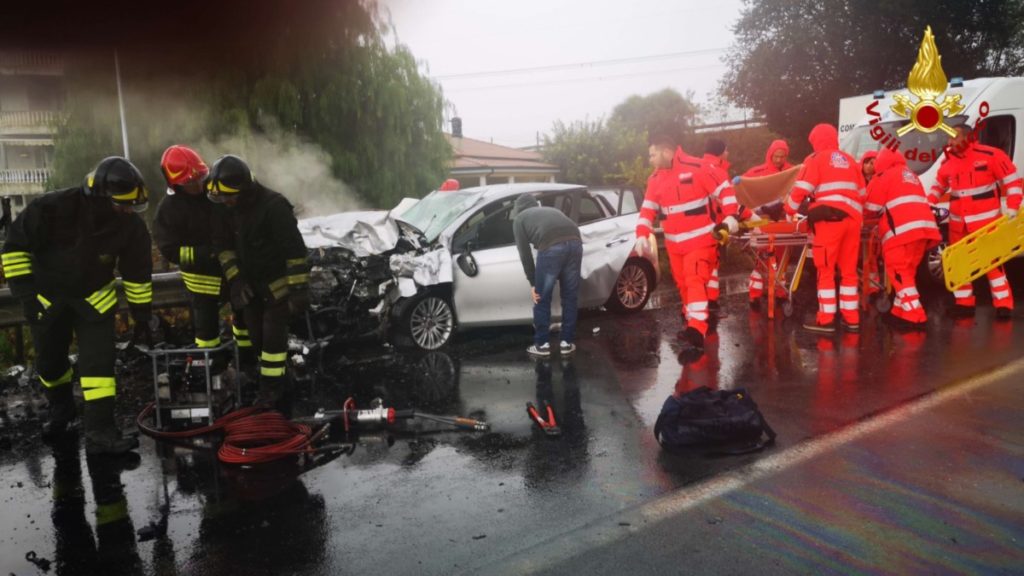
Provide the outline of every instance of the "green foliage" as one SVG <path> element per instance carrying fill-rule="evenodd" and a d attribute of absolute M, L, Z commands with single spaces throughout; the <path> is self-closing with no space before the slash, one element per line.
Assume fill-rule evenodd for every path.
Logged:
<path fill-rule="evenodd" d="M 182 69 L 172 55 L 123 54 L 121 63 L 131 159 L 143 172 L 155 201 L 165 188 L 158 164 L 163 150 L 171 144 L 206 145 L 208 156 L 239 151 L 223 149 L 217 144 L 244 142 L 253 137 L 267 138 L 284 149 L 306 141 L 318 146 L 329 156 L 329 172 L 355 190 L 366 205 L 390 208 L 405 196 L 423 196 L 443 179 L 451 152 L 442 132 L 443 97 L 438 86 L 419 73 L 417 62 L 406 46 L 389 41 L 389 28 L 377 18 L 376 3 L 368 1 L 332 3 L 300 22 L 284 22 L 273 36 L 241 46 L 226 45 L 223 53 L 178 77 L 164 71 Z M 72 62 L 69 75 L 67 114 L 56 135 L 54 186 L 74 185 L 105 155 L 121 154 L 120 130 L 111 54 Z"/>
<path fill-rule="evenodd" d="M 635 95 L 631 96 L 614 108 L 608 123 L 613 130 L 625 130 L 644 135 L 655 133 L 663 133 L 672 137 L 678 142 L 682 142 L 687 135 L 691 133 L 699 113 L 699 108 L 693 101 L 693 93 L 688 93 L 685 97 L 672 89 L 667 88 L 645 96 Z"/>
<path fill-rule="evenodd" d="M 770 128 L 790 138 L 803 140 L 815 123 L 836 121 L 839 99 L 880 89 L 895 89 L 905 86 L 926 26 L 932 25 L 947 77 L 960 76 L 966 78 L 999 75 L 1020 75 L 1024 70 L 1024 3 L 1019 0 L 993 0 L 982 2 L 964 2 L 957 0 L 903 0 L 881 3 L 846 0 L 813 1 L 767 0 L 748 0 L 735 29 L 737 40 L 727 61 L 731 68 L 721 84 L 722 93 L 737 105 L 757 110 L 766 116 Z"/>

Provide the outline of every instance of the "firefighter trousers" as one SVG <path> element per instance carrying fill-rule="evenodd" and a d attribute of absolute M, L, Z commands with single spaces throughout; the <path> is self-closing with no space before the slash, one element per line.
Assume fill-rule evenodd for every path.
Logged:
<path fill-rule="evenodd" d="M 49 389 L 70 385 L 72 378 L 72 370 L 68 356 L 73 337 L 77 335 L 79 376 L 84 398 L 87 402 L 115 396 L 116 389 L 114 373 L 115 361 L 114 328 L 114 310 L 101 314 L 83 299 L 57 299 L 47 305 L 40 317 L 29 321 L 36 358 L 36 370 L 44 386 Z"/>
<path fill-rule="evenodd" d="M 820 325 L 827 325 L 832 323 L 838 310 L 845 322 L 852 325 L 859 325 L 858 275 L 857 267 L 860 245 L 861 220 L 849 217 L 836 221 L 819 221 L 815 223 L 812 245 L 813 260 L 817 270 L 817 283 L 819 308 L 816 322 Z M 837 302 L 836 276 L 837 269 L 840 278 L 838 290 L 838 307 Z"/>
<path fill-rule="evenodd" d="M 222 305 L 222 298 L 218 296 L 190 292 L 191 299 L 190 304 L 196 345 L 201 348 L 212 348 L 221 345 L 220 332 L 220 309 Z M 240 358 L 244 365 L 251 354 L 252 344 L 245 319 L 244 311 L 232 309 L 232 332 L 239 350 Z"/>
<path fill-rule="evenodd" d="M 245 320 L 254 351 L 259 351 L 260 383 L 281 390 L 285 377 L 288 346 L 288 335 L 290 312 L 287 297 L 277 301 L 257 301 L 249 304 L 244 310 Z"/>
<path fill-rule="evenodd" d="M 682 311 L 687 327 L 691 327 L 699 331 L 702 335 L 706 335 L 709 327 L 709 302 L 707 287 L 712 277 L 712 271 L 718 266 L 718 246 L 713 246 L 692 250 L 684 254 L 669 252 L 671 270 L 683 304 Z"/>
<path fill-rule="evenodd" d="M 929 245 L 929 240 L 917 240 L 902 245 L 888 246 L 883 246 L 883 256 L 886 274 L 892 284 L 895 295 L 893 300 L 892 315 L 912 323 L 924 323 L 927 319 L 925 311 L 921 304 L 915 278 L 918 266 Z"/>

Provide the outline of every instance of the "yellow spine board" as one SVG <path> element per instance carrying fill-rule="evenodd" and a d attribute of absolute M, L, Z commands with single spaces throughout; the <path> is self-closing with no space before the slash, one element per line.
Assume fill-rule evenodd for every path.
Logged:
<path fill-rule="evenodd" d="M 1016 219 L 1010 220 L 1004 216 L 963 238 L 943 251 L 942 260 L 946 287 L 951 292 L 988 273 L 1024 251 L 1024 217 L 1018 215 Z"/>

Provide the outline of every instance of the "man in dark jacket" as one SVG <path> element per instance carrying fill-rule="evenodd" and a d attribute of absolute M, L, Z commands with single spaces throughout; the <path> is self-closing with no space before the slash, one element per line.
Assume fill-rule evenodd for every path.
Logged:
<path fill-rule="evenodd" d="M 283 401 L 288 343 L 288 328 L 290 317 L 305 314 L 309 304 L 307 250 L 297 225 L 292 206 L 284 196 L 265 187 L 255 180 L 248 165 L 239 156 L 227 155 L 217 160 L 211 169 L 206 186 L 209 198 L 228 207 L 227 226 L 216 234 L 215 243 L 219 261 L 228 284 L 233 307 L 245 310 L 245 318 L 254 348 L 260 353 L 260 395 L 263 401 L 274 403 Z"/>
<path fill-rule="evenodd" d="M 70 385 L 74 374 L 67 355 L 74 334 L 78 336 L 78 373 L 85 401 L 84 417 L 87 454 L 120 454 L 138 447 L 138 438 L 122 436 L 115 423 L 115 368 L 114 322 L 117 300 L 114 267 L 121 273 L 124 291 L 135 321 L 137 335 L 146 329 L 151 315 L 152 299 L 150 237 L 143 220 L 133 212 L 146 210 L 148 194 L 139 170 L 124 158 L 110 157 L 101 161 L 82 186 L 48 193 L 33 201 L 15 220 L 3 248 L 3 267 L 13 295 L 21 301 L 32 335 L 36 353 L 36 368 L 50 405 L 50 421 L 44 435 L 53 440 L 67 432 L 77 416 Z"/>
<path fill-rule="evenodd" d="M 531 286 L 535 332 L 534 343 L 527 351 L 532 356 L 543 358 L 550 357 L 550 335 L 551 305 L 556 280 L 559 284 L 562 310 L 562 319 L 560 352 L 564 355 L 572 354 L 575 350 L 574 345 L 582 262 L 582 242 L 578 226 L 558 209 L 540 206 L 537 200 L 528 193 L 517 197 L 514 207 L 513 231 L 525 273 Z M 531 245 L 538 250 L 536 267 L 534 263 Z"/>
<path fill-rule="evenodd" d="M 160 203 L 154 220 L 153 237 L 160 252 L 168 260 L 178 266 L 191 299 L 192 320 L 196 345 L 200 348 L 213 348 L 221 345 L 219 318 L 222 293 L 226 293 L 222 279 L 222 272 L 214 246 L 214 231 L 226 227 L 225 207 L 209 201 L 204 192 L 203 181 L 210 171 L 199 155 L 187 146 L 174 145 L 165 150 L 160 166 L 168 184 L 168 193 Z M 232 330 L 243 366 L 255 366 L 256 361 L 241 309 L 235 309 Z"/>

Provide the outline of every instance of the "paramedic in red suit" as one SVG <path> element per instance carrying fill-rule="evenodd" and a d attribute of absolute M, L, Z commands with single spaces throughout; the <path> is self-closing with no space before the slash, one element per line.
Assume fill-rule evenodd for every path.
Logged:
<path fill-rule="evenodd" d="M 650 251 L 649 240 L 658 212 L 665 216 L 662 226 L 673 277 L 680 292 L 686 326 L 678 335 L 684 346 L 694 350 L 703 350 L 705 337 L 709 327 L 707 285 L 718 258 L 718 244 L 712 234 L 716 226 L 710 199 L 717 186 L 704 169 L 700 160 L 687 155 L 669 136 L 656 135 L 650 141 L 649 156 L 654 172 L 649 179 L 636 230 L 638 250 L 645 254 Z M 721 224 L 732 233 L 738 232 L 738 221 L 729 213 Z"/>
<path fill-rule="evenodd" d="M 723 140 L 712 138 L 706 142 L 705 153 L 701 161 L 703 168 L 714 183 L 715 188 L 712 194 L 712 204 L 715 210 L 715 222 L 720 224 L 727 215 L 737 215 L 738 203 L 728 175 L 729 166 L 727 145 Z M 718 303 L 720 293 L 719 272 L 717 264 L 713 271 L 707 287 L 709 303 L 711 312 L 721 317 L 721 313 Z"/>
<path fill-rule="evenodd" d="M 804 324 L 805 329 L 818 332 L 830 333 L 835 331 L 835 317 L 838 309 L 845 329 L 852 332 L 859 331 L 858 273 L 857 269 L 863 213 L 863 203 L 866 193 L 860 165 L 848 154 L 838 149 L 838 132 L 834 126 L 827 124 L 817 124 L 808 135 L 814 152 L 807 158 L 785 205 L 786 213 L 795 215 L 804 199 L 810 197 L 808 223 L 813 231 L 812 252 L 817 272 L 817 284 L 819 308 L 815 319 Z M 836 281 L 837 268 L 840 278 L 837 292 Z"/>
<path fill-rule="evenodd" d="M 956 127 L 957 137 L 951 138 L 934 184 L 929 193 L 929 201 L 934 204 L 948 191 L 950 195 L 949 240 L 950 244 L 996 220 L 1004 213 L 1011 218 L 1015 218 L 1020 207 L 1022 196 L 1022 178 L 1016 167 L 1007 155 L 1000 149 L 979 144 L 969 137 L 969 128 L 963 125 Z M 1013 309 L 1013 299 L 1009 283 L 1002 267 L 998 267 L 987 274 L 997 318 L 1009 319 Z M 966 317 L 974 315 L 975 299 L 972 286 L 968 284 L 954 290 L 955 314 Z M 1002 206 L 1001 197 L 1005 198 L 1005 207 Z"/>
<path fill-rule="evenodd" d="M 760 177 L 773 175 L 793 167 L 788 160 L 789 148 L 787 143 L 781 139 L 777 139 L 770 144 L 766 152 L 764 163 L 753 167 L 743 174 L 743 177 Z M 755 310 L 759 308 L 761 297 L 764 293 L 766 279 L 755 266 L 750 275 L 748 288 L 750 305 Z M 760 219 L 750 208 L 744 208 L 740 220 L 758 221 Z M 776 255 L 777 259 L 781 258 L 782 250 L 776 248 Z"/>
<path fill-rule="evenodd" d="M 875 160 L 875 175 L 868 187 L 868 195 L 865 207 L 867 214 L 874 216 L 881 215 L 879 230 L 882 240 L 882 251 L 886 273 L 893 285 L 895 296 L 891 313 L 897 327 L 904 328 L 923 327 L 927 319 L 925 311 L 921 304 L 915 281 L 917 268 L 926 251 L 939 243 L 941 236 L 925 192 L 916 174 L 910 170 L 902 154 L 884 148 Z"/>

